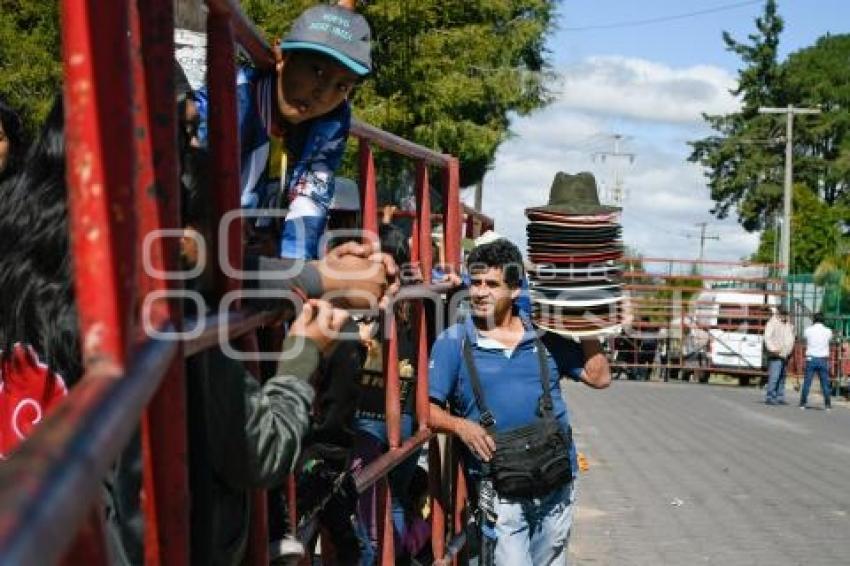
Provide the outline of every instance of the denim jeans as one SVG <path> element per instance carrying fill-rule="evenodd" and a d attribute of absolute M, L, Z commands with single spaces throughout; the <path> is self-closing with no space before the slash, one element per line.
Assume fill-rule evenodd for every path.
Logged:
<path fill-rule="evenodd" d="M 768 361 L 768 380 L 765 399 L 766 402 L 777 402 L 784 401 L 785 394 L 786 360 L 781 358 L 770 358 Z"/>
<path fill-rule="evenodd" d="M 828 358 L 814 358 L 807 358 L 804 382 L 801 393 L 800 404 L 802 406 L 806 405 L 808 396 L 813 379 L 814 373 L 818 373 L 819 380 L 824 398 L 824 403 L 827 408 L 831 407 L 831 403 L 829 377 L 829 367 Z"/>
<path fill-rule="evenodd" d="M 317 259 L 319 255 L 319 244 L 325 231 L 326 215 L 319 216 L 305 216 L 285 220 L 281 236 L 280 247 L 280 257 L 307 260 Z"/>
<path fill-rule="evenodd" d="M 499 496 L 496 501 L 497 520 L 495 527 L 496 542 L 495 551 L 495 565 L 500 566 L 510 566 L 524 564 L 538 566 L 552 564 L 565 565 L 567 558 L 567 548 L 574 511 L 575 493 L 575 480 L 542 498 L 526 499 L 509 499 Z"/>

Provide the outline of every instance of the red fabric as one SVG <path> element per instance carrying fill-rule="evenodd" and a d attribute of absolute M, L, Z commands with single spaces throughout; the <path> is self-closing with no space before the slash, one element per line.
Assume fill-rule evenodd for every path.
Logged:
<path fill-rule="evenodd" d="M 13 348 L 11 356 L 3 358 L 0 362 L 0 458 L 4 458 L 24 439 L 31 434 L 33 429 L 67 394 L 67 388 L 61 376 L 48 370 L 47 366 L 40 362 L 36 353 L 29 347 L 17 343 Z"/>

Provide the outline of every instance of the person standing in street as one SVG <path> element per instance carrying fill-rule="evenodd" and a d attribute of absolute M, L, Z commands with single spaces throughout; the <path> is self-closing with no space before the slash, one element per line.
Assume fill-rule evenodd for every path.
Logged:
<path fill-rule="evenodd" d="M 829 349 L 832 336 L 832 331 L 824 325 L 824 317 L 822 313 L 816 313 L 813 317 L 813 324 L 804 330 L 804 335 L 806 342 L 806 363 L 805 376 L 800 399 L 800 409 L 807 409 L 807 400 L 814 373 L 818 373 L 826 411 L 831 410 L 831 395 L 829 381 Z"/>
<path fill-rule="evenodd" d="M 785 396 L 785 384 L 787 361 L 793 350 L 795 339 L 794 328 L 789 319 L 788 312 L 784 306 L 778 306 L 765 326 L 764 342 L 768 357 L 768 381 L 766 389 L 765 401 L 766 405 L 786 405 Z"/>
<path fill-rule="evenodd" d="M 429 368 L 430 426 L 433 430 L 455 434 L 464 444 L 464 463 L 475 500 L 481 537 L 480 564 L 490 566 L 566 564 L 570 528 L 573 520 L 578 465 L 566 401 L 559 384 L 562 374 L 599 390 L 610 385 L 610 367 L 596 337 L 577 343 L 563 338 L 558 355 L 548 349 L 529 320 L 521 315 L 516 305 L 524 272 L 522 255 L 513 243 L 503 238 L 474 248 L 467 259 L 471 315 L 442 332 L 432 347 Z"/>

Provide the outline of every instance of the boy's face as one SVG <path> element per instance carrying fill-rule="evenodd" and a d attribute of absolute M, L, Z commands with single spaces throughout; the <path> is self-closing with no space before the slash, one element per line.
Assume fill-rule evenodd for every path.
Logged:
<path fill-rule="evenodd" d="M 278 64 L 278 86 L 277 91 L 278 109 L 284 120 L 292 124 L 297 124 L 328 113 L 345 100 L 357 81 L 357 75 L 327 56 L 314 52 L 297 50 L 284 53 L 283 58 Z"/>

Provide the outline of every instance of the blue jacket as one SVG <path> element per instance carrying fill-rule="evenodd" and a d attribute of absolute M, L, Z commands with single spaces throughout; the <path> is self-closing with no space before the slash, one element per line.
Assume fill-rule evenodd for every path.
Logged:
<path fill-rule="evenodd" d="M 244 67 L 237 72 L 237 99 L 240 163 L 241 207 L 250 209 L 287 207 L 297 199 L 308 199 L 300 203 L 298 217 L 309 217 L 304 219 L 313 230 L 307 229 L 306 237 L 312 241 L 305 243 L 307 251 L 314 250 L 323 231 L 328 209 L 334 193 L 334 175 L 342 160 L 351 120 L 351 109 L 347 101 L 329 113 L 293 127 L 286 133 L 286 153 L 294 158 L 288 160 L 285 180 L 281 184 L 280 173 L 270 163 L 275 157 L 272 153 L 270 133 L 276 100 L 276 73 Z M 208 94 L 205 87 L 195 94 L 201 121 L 198 135 L 205 146 L 208 139 L 208 121 L 209 111 Z M 260 227 L 271 225 L 269 219 L 260 219 L 256 224 Z M 290 230 L 292 234 L 306 235 L 302 232 Z"/>

